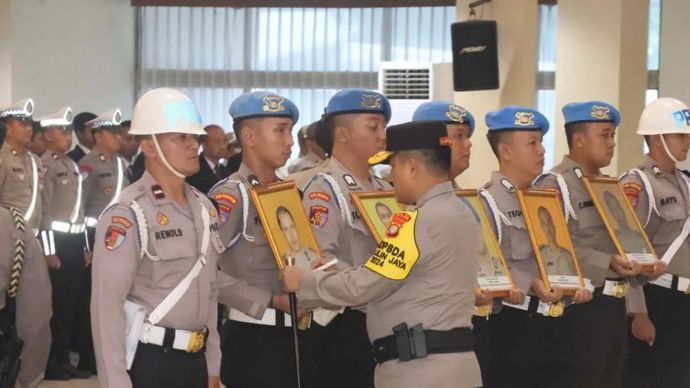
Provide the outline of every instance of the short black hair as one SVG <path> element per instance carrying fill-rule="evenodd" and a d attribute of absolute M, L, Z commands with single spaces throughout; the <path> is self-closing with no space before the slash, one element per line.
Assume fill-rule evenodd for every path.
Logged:
<path fill-rule="evenodd" d="M 588 122 L 573 122 L 565 124 L 565 130 L 567 143 L 569 148 L 570 148 L 572 144 L 572 140 L 575 133 L 580 133 L 586 130 Z"/>
<path fill-rule="evenodd" d="M 512 139 L 512 131 L 501 131 L 497 132 L 487 132 L 487 139 L 491 148 L 491 149 L 495 156 L 499 159 L 499 155 L 498 148 L 499 144 L 505 143 L 509 143 Z"/>
<path fill-rule="evenodd" d="M 322 149 L 326 155 L 331 155 L 332 153 L 333 144 L 334 120 L 332 117 L 328 118 L 325 117 L 320 120 L 316 122 L 315 135 L 314 133 L 315 140 L 318 146 L 322 148 Z"/>
<path fill-rule="evenodd" d="M 81 112 L 74 117 L 73 122 L 73 126 L 75 131 L 81 133 L 83 133 L 85 129 L 85 124 L 89 121 L 94 119 L 98 116 L 90 112 Z"/>
<path fill-rule="evenodd" d="M 412 150 L 406 151 L 400 151 L 401 156 L 404 158 L 414 158 L 421 161 L 429 169 L 438 171 L 439 175 L 447 177 L 450 171 L 451 157 L 451 151 L 449 147 L 440 147 L 442 148 Z"/>
<path fill-rule="evenodd" d="M 124 120 L 126 121 L 122 121 L 120 124 L 121 127 L 131 128 L 131 120 Z"/>
<path fill-rule="evenodd" d="M 5 122 L 0 122 L 0 147 L 3 145 L 6 133 L 6 127 L 4 123 Z"/>
<path fill-rule="evenodd" d="M 32 134 L 31 138 L 33 142 L 36 136 L 40 135 L 45 133 L 45 128 L 41 126 L 40 121 L 33 121 L 32 124 Z"/>

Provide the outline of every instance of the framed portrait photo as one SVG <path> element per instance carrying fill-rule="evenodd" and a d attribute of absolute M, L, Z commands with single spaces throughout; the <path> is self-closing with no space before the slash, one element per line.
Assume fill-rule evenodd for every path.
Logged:
<path fill-rule="evenodd" d="M 583 176 L 583 181 L 599 214 L 603 220 L 610 235 L 620 255 L 641 264 L 644 270 L 651 270 L 657 259 L 657 256 L 649 240 L 632 207 L 626 197 L 616 178 L 610 177 L 589 177 Z"/>
<path fill-rule="evenodd" d="M 493 297 L 507 297 L 510 289 L 514 288 L 513 280 L 504 258 L 498 241 L 481 200 L 477 190 L 455 190 L 456 195 L 468 205 L 473 212 L 479 224 L 480 228 L 481 241 L 477 257 L 477 272 L 479 288 L 484 290 L 488 290 Z"/>
<path fill-rule="evenodd" d="M 572 296 L 580 288 L 585 286 L 563 213 L 560 198 L 558 192 L 547 190 L 533 190 L 518 190 L 518 196 L 531 241 L 535 254 L 542 279 L 546 287 L 557 286 L 561 288 L 566 296 Z"/>
<path fill-rule="evenodd" d="M 282 269 L 290 260 L 294 260 L 294 265 L 309 271 L 313 269 L 321 254 L 319 247 L 314 236 L 299 194 L 293 181 L 288 181 L 251 189 L 251 195 L 258 212 L 268 240 L 275 257 L 278 268 Z"/>
<path fill-rule="evenodd" d="M 386 191 L 360 192 L 351 194 L 353 202 L 362 216 L 377 244 L 381 242 L 383 238 L 386 234 L 386 230 L 394 213 L 403 210 L 402 206 L 398 203 L 393 190 Z"/>

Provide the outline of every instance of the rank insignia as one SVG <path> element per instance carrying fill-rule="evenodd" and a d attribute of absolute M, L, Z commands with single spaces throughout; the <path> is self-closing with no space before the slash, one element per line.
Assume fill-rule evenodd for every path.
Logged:
<path fill-rule="evenodd" d="M 328 207 L 320 206 L 311 206 L 310 208 L 309 219 L 311 224 L 320 228 L 324 227 L 328 221 L 329 211 Z"/>
<path fill-rule="evenodd" d="M 169 220 L 167 216 L 161 212 L 159 211 L 157 214 L 156 219 L 159 225 L 167 225 L 169 222 Z"/>
<path fill-rule="evenodd" d="M 343 178 L 345 182 L 348 186 L 353 187 L 357 186 L 357 183 L 353 177 L 349 174 L 345 174 L 344 173 Z"/>
<path fill-rule="evenodd" d="M 125 241 L 126 235 L 126 231 L 119 226 L 115 225 L 110 225 L 107 230 L 105 236 L 105 245 L 107 250 L 112 251 L 118 248 Z"/>
<path fill-rule="evenodd" d="M 165 194 L 160 185 L 154 185 L 152 186 L 151 187 L 151 192 L 155 199 L 157 200 L 161 200 L 166 198 Z"/>

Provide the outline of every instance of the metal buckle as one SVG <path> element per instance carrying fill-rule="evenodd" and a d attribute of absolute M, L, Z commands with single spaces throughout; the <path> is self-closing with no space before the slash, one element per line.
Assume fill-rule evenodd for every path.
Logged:
<path fill-rule="evenodd" d="M 197 353 L 203 348 L 205 340 L 205 336 L 203 332 L 194 332 L 191 333 L 187 349 L 187 352 L 192 353 Z"/>
<path fill-rule="evenodd" d="M 555 318 L 560 317 L 564 314 L 565 304 L 561 301 L 557 301 L 559 302 L 554 302 L 549 304 L 548 311 L 548 316 Z"/>
<path fill-rule="evenodd" d="M 492 306 L 490 303 L 489 305 L 475 306 L 475 310 L 474 314 L 475 316 L 484 317 L 488 318 L 490 315 L 492 311 Z"/>
<path fill-rule="evenodd" d="M 616 283 L 613 287 L 613 296 L 617 298 L 622 298 L 626 296 L 628 292 L 629 288 L 629 282 L 625 280 L 621 280 L 623 281 L 616 282 Z"/>

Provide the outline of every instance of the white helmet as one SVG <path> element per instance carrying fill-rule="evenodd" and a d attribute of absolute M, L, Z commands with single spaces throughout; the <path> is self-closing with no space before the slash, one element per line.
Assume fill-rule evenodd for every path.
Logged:
<path fill-rule="evenodd" d="M 129 135 L 151 135 L 156 151 L 165 167 L 173 174 L 183 180 L 186 176 L 172 167 L 163 153 L 161 149 L 156 135 L 168 133 L 180 133 L 196 135 L 205 135 L 206 133 L 203 129 L 200 114 L 194 103 L 184 94 L 176 89 L 168 88 L 159 88 L 149 91 L 140 97 L 135 106 Z"/>
<path fill-rule="evenodd" d="M 129 135 L 151 135 L 167 133 L 183 133 L 197 135 L 205 135 L 199 112 L 195 104 L 184 94 L 176 89 L 168 88 L 158 88 L 149 91 L 140 97 L 135 106 Z"/>
<path fill-rule="evenodd" d="M 649 103 L 645 108 L 640 118 L 638 127 L 637 134 L 642 135 L 656 135 L 677 133 L 690 134 L 690 110 L 686 104 L 679 100 L 674 98 L 665 97 L 659 98 Z"/>

